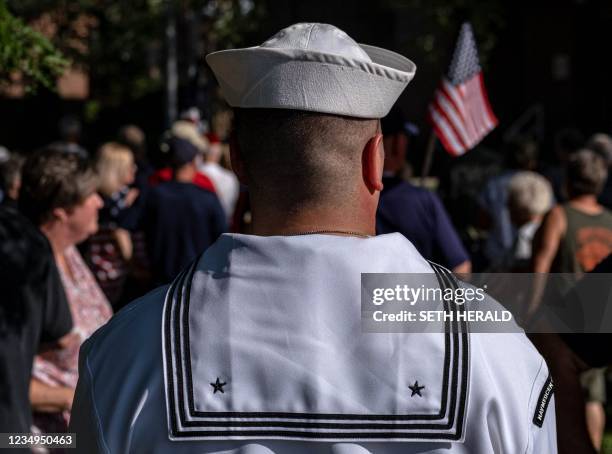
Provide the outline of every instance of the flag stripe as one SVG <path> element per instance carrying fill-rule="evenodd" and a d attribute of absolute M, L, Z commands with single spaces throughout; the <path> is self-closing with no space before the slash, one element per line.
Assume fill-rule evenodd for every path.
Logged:
<path fill-rule="evenodd" d="M 454 155 L 459 155 L 463 153 L 464 148 L 459 143 L 454 133 L 444 118 L 440 116 L 436 110 L 432 108 L 429 112 L 433 127 L 444 146 L 447 151 Z"/>
<path fill-rule="evenodd" d="M 469 142 L 472 142 L 476 137 L 475 131 L 471 127 L 466 121 L 466 114 L 465 107 L 461 101 L 461 99 L 455 88 L 443 80 L 440 88 L 436 94 L 434 101 L 434 104 L 440 98 L 445 99 L 450 104 L 457 114 L 460 120 L 463 124 L 463 128 L 466 133 Z"/>
<path fill-rule="evenodd" d="M 464 122 L 464 127 L 468 133 L 471 142 L 475 142 L 478 138 L 478 133 L 475 128 L 473 124 L 469 119 L 469 114 L 458 88 L 450 87 L 454 97 L 453 99 L 457 99 L 459 103 L 461 115 Z M 448 89 L 445 89 L 445 93 L 449 93 Z"/>
<path fill-rule="evenodd" d="M 471 106 L 470 110 L 473 114 L 473 120 L 480 128 L 482 134 L 491 129 L 492 124 L 488 118 L 486 111 L 483 105 L 483 99 L 480 90 L 480 86 L 479 77 L 477 76 L 466 82 L 466 92 L 470 97 L 470 101 Z"/>
<path fill-rule="evenodd" d="M 478 111 L 479 106 L 475 101 L 475 94 L 471 91 L 471 87 L 468 85 L 469 81 L 460 87 L 460 91 L 463 101 L 467 108 L 468 114 L 469 112 L 468 120 L 473 126 L 476 131 L 478 136 L 482 135 L 484 130 L 484 126 L 481 122 L 482 119 Z"/>
<path fill-rule="evenodd" d="M 433 108 L 441 115 L 442 115 L 452 129 L 463 148 L 467 148 L 471 141 L 464 127 L 465 123 L 459 116 L 458 112 L 448 103 L 443 95 L 439 94 L 436 100 L 437 102 L 433 104 Z"/>
<path fill-rule="evenodd" d="M 441 84 L 442 88 L 442 92 L 451 100 L 456 108 L 461 114 L 464 120 L 467 118 L 467 114 L 463 100 L 459 91 L 456 87 L 451 84 L 445 79 L 443 79 Z"/>
<path fill-rule="evenodd" d="M 484 83 L 484 78 L 482 73 L 480 73 L 479 76 L 480 90 L 483 101 L 488 117 L 492 123 L 493 127 L 496 127 L 498 123 L 498 120 L 493 111 L 490 103 L 486 89 Z"/>

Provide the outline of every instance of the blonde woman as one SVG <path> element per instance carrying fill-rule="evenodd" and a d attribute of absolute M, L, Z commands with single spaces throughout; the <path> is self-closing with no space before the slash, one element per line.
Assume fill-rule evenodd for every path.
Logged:
<path fill-rule="evenodd" d="M 96 168 L 99 178 L 98 190 L 104 201 L 104 205 L 100 212 L 100 229 L 89 241 L 88 254 L 90 265 L 99 283 L 111 304 L 115 305 L 120 299 L 128 272 L 128 265 L 132 255 L 132 244 L 130 233 L 122 225 L 122 218 L 138 196 L 138 190 L 128 187 L 134 180 L 136 168 L 132 151 L 126 146 L 114 142 L 110 142 L 103 145 L 98 151 L 96 161 Z"/>

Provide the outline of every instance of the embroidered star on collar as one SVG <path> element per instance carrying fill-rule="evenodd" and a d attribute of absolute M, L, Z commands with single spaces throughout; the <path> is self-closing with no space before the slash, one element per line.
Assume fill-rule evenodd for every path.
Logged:
<path fill-rule="evenodd" d="M 213 394 L 217 393 L 218 391 L 222 393 L 224 393 L 223 386 L 224 386 L 228 383 L 224 382 L 221 382 L 219 378 L 218 376 L 215 383 L 210 383 L 210 384 L 213 388 L 214 389 Z"/>
<path fill-rule="evenodd" d="M 408 386 L 409 388 L 412 392 L 411 397 L 415 395 L 415 394 L 421 397 L 422 397 L 421 390 L 425 388 L 425 386 L 419 386 L 418 381 L 415 381 L 414 385 L 410 386 L 411 385 Z"/>

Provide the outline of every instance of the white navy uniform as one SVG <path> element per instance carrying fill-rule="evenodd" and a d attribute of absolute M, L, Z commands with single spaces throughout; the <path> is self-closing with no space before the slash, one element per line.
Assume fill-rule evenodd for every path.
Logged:
<path fill-rule="evenodd" d="M 360 273 L 433 273 L 432 267 L 401 234 L 392 234 L 369 238 L 323 235 L 261 237 L 225 233 L 189 270 L 185 270 L 170 287 L 160 288 L 125 308 L 83 345 L 80 358 L 80 376 L 69 428 L 77 437 L 77 453 L 238 453 L 242 454 L 297 453 L 556 453 L 556 441 L 553 387 L 545 362 L 523 334 L 470 334 L 462 327 L 451 333 L 365 333 L 361 331 Z"/>

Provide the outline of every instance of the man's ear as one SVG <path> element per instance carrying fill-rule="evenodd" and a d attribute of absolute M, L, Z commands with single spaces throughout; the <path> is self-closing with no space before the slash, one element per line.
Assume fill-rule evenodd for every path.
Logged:
<path fill-rule="evenodd" d="M 244 163 L 241 156 L 238 143 L 234 134 L 232 134 L 229 141 L 230 151 L 230 158 L 232 169 L 235 173 L 242 184 L 248 185 Z"/>
<path fill-rule="evenodd" d="M 385 153 L 383 145 L 383 135 L 378 133 L 369 140 L 364 148 L 362 155 L 362 168 L 364 181 L 368 189 L 372 194 L 376 191 L 382 191 L 383 187 L 382 179 Z"/>
<path fill-rule="evenodd" d="M 52 213 L 54 220 L 61 222 L 65 222 L 67 220 L 68 216 L 68 212 L 63 208 L 56 208 L 52 210 Z"/>

